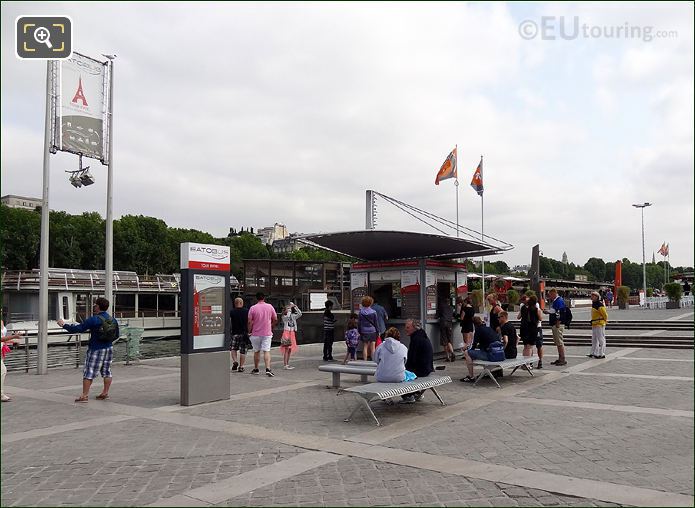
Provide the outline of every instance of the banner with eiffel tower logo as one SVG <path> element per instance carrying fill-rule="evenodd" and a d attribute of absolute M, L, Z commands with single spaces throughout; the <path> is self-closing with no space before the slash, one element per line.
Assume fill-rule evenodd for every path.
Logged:
<path fill-rule="evenodd" d="M 106 111 L 104 106 L 107 92 L 106 73 L 106 64 L 73 51 L 72 57 L 61 62 L 59 101 L 57 126 L 60 130 L 56 149 L 104 161 L 106 151 L 104 130 Z"/>

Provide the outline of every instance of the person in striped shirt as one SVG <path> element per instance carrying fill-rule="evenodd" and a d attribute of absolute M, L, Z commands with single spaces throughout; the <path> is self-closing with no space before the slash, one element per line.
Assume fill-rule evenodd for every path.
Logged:
<path fill-rule="evenodd" d="M 334 340 L 334 332 L 336 319 L 331 310 L 333 306 L 333 301 L 326 301 L 323 317 L 324 343 L 323 352 L 323 361 L 333 361 L 332 352 L 332 348 Z"/>

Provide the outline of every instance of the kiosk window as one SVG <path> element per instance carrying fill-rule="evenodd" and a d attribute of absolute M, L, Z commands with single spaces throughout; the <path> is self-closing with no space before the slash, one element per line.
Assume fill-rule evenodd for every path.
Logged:
<path fill-rule="evenodd" d="M 373 297 L 376 303 L 378 303 L 384 307 L 390 319 L 401 319 L 401 307 L 400 282 L 376 282 L 369 285 L 369 295 Z"/>

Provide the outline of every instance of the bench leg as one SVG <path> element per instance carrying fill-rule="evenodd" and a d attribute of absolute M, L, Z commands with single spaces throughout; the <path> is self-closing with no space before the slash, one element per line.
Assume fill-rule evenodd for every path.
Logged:
<path fill-rule="evenodd" d="M 367 409 L 375 421 L 377 426 L 380 426 L 380 422 L 374 413 L 368 401 L 364 398 L 360 396 L 360 400 L 351 413 L 349 417 L 344 420 L 345 422 L 349 422 L 357 411 L 360 409 L 362 402 L 366 405 Z"/>
<path fill-rule="evenodd" d="M 530 369 L 528 364 L 523 364 L 523 366 L 532 377 L 534 376 L 533 371 Z"/>
<path fill-rule="evenodd" d="M 491 371 L 489 369 L 485 368 L 482 372 L 476 379 L 476 380 L 474 384 L 475 386 L 479 380 L 486 376 L 493 380 L 497 386 L 497 387 L 501 389 L 501 387 L 494 376 L 493 376 Z"/>
<path fill-rule="evenodd" d="M 446 405 L 440 396 L 435 388 L 436 387 L 432 387 L 430 388 L 440 402 L 442 406 L 444 406 Z"/>
<path fill-rule="evenodd" d="M 510 376 L 513 375 L 513 374 L 519 367 L 520 366 L 515 366 L 510 374 Z"/>
<path fill-rule="evenodd" d="M 340 388 L 340 372 L 332 372 L 332 386 L 335 388 Z"/>

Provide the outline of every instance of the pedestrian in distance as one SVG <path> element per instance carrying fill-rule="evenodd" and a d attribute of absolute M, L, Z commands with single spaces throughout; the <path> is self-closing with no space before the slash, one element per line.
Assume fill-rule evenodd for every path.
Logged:
<path fill-rule="evenodd" d="M 248 331 L 248 310 L 244 306 L 244 302 L 242 298 L 237 297 L 234 301 L 234 308 L 230 311 L 231 329 L 231 338 L 230 351 L 232 362 L 232 371 L 235 372 L 243 373 L 245 369 L 246 352 L 251 346 Z"/>
<path fill-rule="evenodd" d="M 301 310 L 291 301 L 285 308 L 282 315 L 283 329 L 280 349 L 283 356 L 283 361 L 284 369 L 289 370 L 295 369 L 289 363 L 291 355 L 299 349 L 296 341 L 297 321 L 302 315 Z"/>
<path fill-rule="evenodd" d="M 66 324 L 62 318 L 56 323 L 70 333 L 83 333 L 90 330 L 90 337 L 86 354 L 83 374 L 82 393 L 74 402 L 79 403 L 87 403 L 89 399 L 89 392 L 94 379 L 98 373 L 102 376 L 104 385 L 102 392 L 95 398 L 99 400 L 105 400 L 109 398 L 109 392 L 113 379 L 111 369 L 113 354 L 113 343 L 120 335 L 119 325 L 116 319 L 107 313 L 109 302 L 106 298 L 101 297 L 96 299 L 92 309 L 93 315 L 81 323 L 77 324 Z"/>
<path fill-rule="evenodd" d="M 378 320 L 376 312 L 371 306 L 374 302 L 373 298 L 369 296 L 364 296 L 361 301 L 362 308 L 360 310 L 358 316 L 358 328 L 363 345 L 363 359 L 366 360 L 372 359 L 378 334 Z"/>
<path fill-rule="evenodd" d="M 469 349 L 473 341 L 474 327 L 473 319 L 475 315 L 475 310 L 472 304 L 472 300 L 470 296 L 468 296 L 463 300 L 463 304 L 461 314 L 461 324 L 464 343 L 463 351 Z"/>
<path fill-rule="evenodd" d="M 278 321 L 276 312 L 272 305 L 265 302 L 265 295 L 261 292 L 256 293 L 257 303 L 249 309 L 247 326 L 250 334 L 250 339 L 254 353 L 254 367 L 250 374 L 259 375 L 260 356 L 262 351 L 265 368 L 265 372 L 268 377 L 275 377 L 271 369 L 271 357 L 270 352 L 272 337 L 272 328 Z"/>
<path fill-rule="evenodd" d="M 543 349 L 542 312 L 538 305 L 536 295 L 525 298 L 525 294 L 522 298 L 522 303 L 518 317 L 520 320 L 520 325 L 522 341 L 524 345 L 523 354 L 525 357 L 533 355 L 533 346 L 535 345 L 539 360 L 536 369 L 542 369 Z"/>
<path fill-rule="evenodd" d="M 606 346 L 605 327 L 608 320 L 607 311 L 605 306 L 601 300 L 600 295 L 596 292 L 592 292 L 591 295 L 592 302 L 591 315 L 592 337 L 592 346 L 591 353 L 586 356 L 598 359 L 604 359 Z"/>
<path fill-rule="evenodd" d="M 360 341 L 360 337 L 358 329 L 358 319 L 356 314 L 352 314 L 346 325 L 345 340 L 347 350 L 343 363 L 344 366 L 349 360 L 357 360 L 356 351 Z"/>
<path fill-rule="evenodd" d="M 7 330 L 5 326 L 4 321 L 0 321 L 2 324 L 1 330 L 2 338 L 1 366 L 0 381 L 0 400 L 3 402 L 8 402 L 12 400 L 12 397 L 5 393 L 4 389 L 4 385 L 7 372 L 7 369 L 4 363 L 4 359 L 6 355 L 11 349 L 7 343 L 16 344 L 16 339 L 19 339 L 23 335 L 22 331 L 8 335 Z"/>
<path fill-rule="evenodd" d="M 500 331 L 499 313 L 503 310 L 500 305 L 496 294 L 492 293 L 487 296 L 487 301 L 490 306 L 489 325 L 499 336 L 501 329 Z"/>
<path fill-rule="evenodd" d="M 453 349 L 453 310 L 447 298 L 440 298 L 435 315 L 438 320 L 440 337 L 440 344 L 444 349 L 446 356 L 445 361 L 450 362 L 456 361 Z"/>
<path fill-rule="evenodd" d="M 542 312 L 549 314 L 549 323 L 551 328 L 553 339 L 558 351 L 558 360 L 551 362 L 552 365 L 561 366 L 567 365 L 564 342 L 564 334 L 566 315 L 566 306 L 563 298 L 560 297 L 556 289 L 554 288 L 549 290 L 549 309 Z"/>
<path fill-rule="evenodd" d="M 333 361 L 332 350 L 334 340 L 335 326 L 336 319 L 332 311 L 333 305 L 333 301 L 326 301 L 323 317 L 323 330 L 324 338 L 323 357 L 323 361 Z"/>
<path fill-rule="evenodd" d="M 610 288 L 606 291 L 605 296 L 606 307 L 607 306 L 612 308 L 614 296 L 613 293 Z"/>

